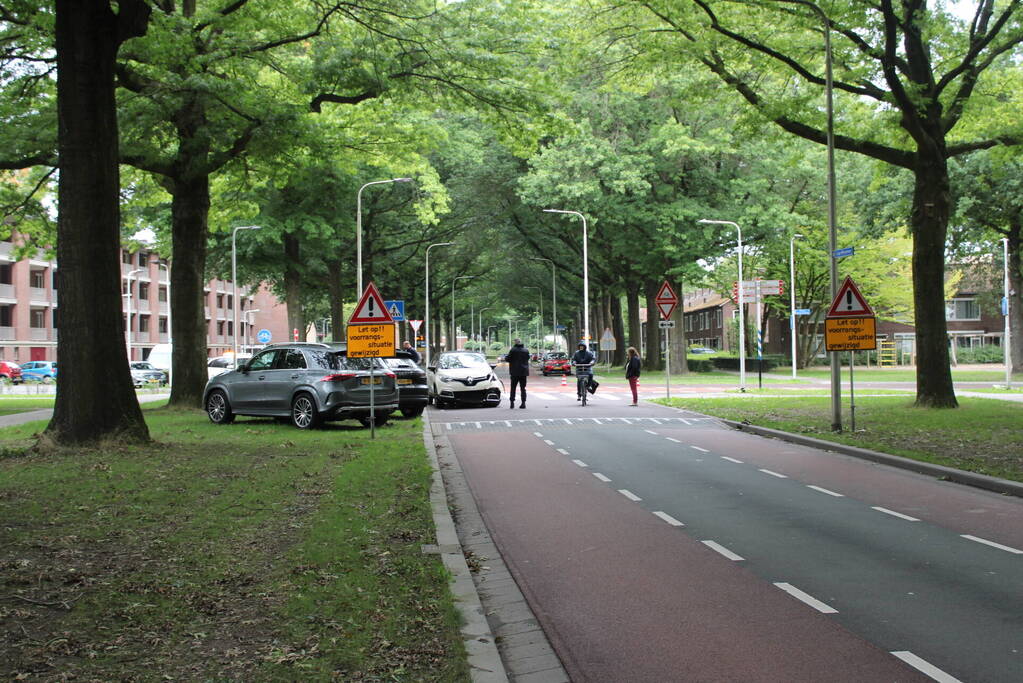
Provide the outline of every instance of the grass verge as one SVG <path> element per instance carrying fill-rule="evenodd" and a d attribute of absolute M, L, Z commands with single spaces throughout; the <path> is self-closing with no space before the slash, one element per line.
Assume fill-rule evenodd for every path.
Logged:
<path fill-rule="evenodd" d="M 686 398 L 660 399 L 655 402 L 756 425 L 804 435 L 1017 481 L 1023 481 L 1023 405 L 984 398 L 961 398 L 959 409 L 945 410 L 915 408 L 911 399 L 862 397 L 856 400 L 856 431 L 835 434 L 830 431 L 830 398 L 824 397 L 753 399 L 746 397 L 693 399 Z M 849 429 L 849 416 L 847 411 L 842 424 Z"/>
<path fill-rule="evenodd" d="M 370 441 L 368 431 L 336 424 L 308 433 L 266 420 L 241 420 L 226 428 L 210 425 L 201 412 L 145 411 L 154 443 L 146 447 L 115 446 L 59 454 L 31 451 L 31 434 L 46 424 L 38 422 L 0 431 L 0 644 L 0 679 L 81 680 L 346 680 L 468 680 L 467 665 L 445 571 L 437 555 L 423 555 L 420 544 L 435 542 L 428 496 L 431 476 L 418 420 L 394 422 Z"/>
<path fill-rule="evenodd" d="M 0 415 L 8 415 L 46 409 L 52 409 L 54 406 L 54 400 L 52 396 L 49 398 L 0 398 Z"/>

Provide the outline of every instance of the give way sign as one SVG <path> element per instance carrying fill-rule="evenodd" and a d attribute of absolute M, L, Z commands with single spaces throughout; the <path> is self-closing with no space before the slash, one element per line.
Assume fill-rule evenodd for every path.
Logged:
<path fill-rule="evenodd" d="M 679 301 L 678 296 L 667 280 L 662 283 L 654 300 L 657 307 L 662 318 L 666 320 L 670 318 Z"/>

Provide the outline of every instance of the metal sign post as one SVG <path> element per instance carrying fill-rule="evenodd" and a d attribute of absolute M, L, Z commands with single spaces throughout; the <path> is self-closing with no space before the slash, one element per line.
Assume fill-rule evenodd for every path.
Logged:
<path fill-rule="evenodd" d="M 855 402 L 854 398 L 853 361 L 854 352 L 850 349 L 850 426 L 851 430 L 855 433 Z"/>

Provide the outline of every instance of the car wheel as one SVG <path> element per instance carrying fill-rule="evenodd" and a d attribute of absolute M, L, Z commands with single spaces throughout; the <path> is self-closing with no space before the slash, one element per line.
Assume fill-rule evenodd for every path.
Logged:
<path fill-rule="evenodd" d="M 47 375 L 42 377 L 42 383 L 47 384 L 51 384 L 55 383 L 55 379 L 52 377 Z"/>
<path fill-rule="evenodd" d="M 231 423 L 235 418 L 226 395 L 222 390 L 214 390 L 208 396 L 206 400 L 206 411 L 211 422 L 218 425 Z"/>
<path fill-rule="evenodd" d="M 544 371 L 543 370 L 542 374 L 545 378 L 546 377 L 550 374 L 548 372 Z"/>
<path fill-rule="evenodd" d="M 377 415 L 375 418 L 375 423 L 377 427 L 382 427 L 386 425 L 389 419 L 389 413 L 384 415 Z"/>
<path fill-rule="evenodd" d="M 424 411 L 424 407 L 417 407 L 413 408 L 407 408 L 401 409 L 401 413 L 404 417 L 409 418 L 414 418 L 420 416 Z"/>
<path fill-rule="evenodd" d="M 291 421 L 294 426 L 300 429 L 311 429 L 317 427 L 320 421 L 320 416 L 317 410 L 314 399 L 307 393 L 300 393 L 293 400 L 291 410 Z"/>

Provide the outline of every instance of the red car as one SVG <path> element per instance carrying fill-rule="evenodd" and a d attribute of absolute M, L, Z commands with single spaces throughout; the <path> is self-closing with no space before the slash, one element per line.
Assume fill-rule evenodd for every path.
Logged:
<path fill-rule="evenodd" d="M 547 376 L 554 374 L 572 375 L 570 359 L 567 353 L 563 352 L 551 352 L 546 354 L 542 361 L 542 375 Z"/>
<path fill-rule="evenodd" d="M 17 364 L 12 362 L 0 360 L 0 382 L 7 383 L 20 384 L 23 380 L 21 367 Z"/>

